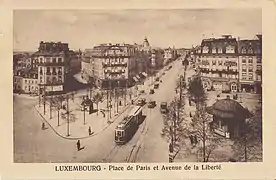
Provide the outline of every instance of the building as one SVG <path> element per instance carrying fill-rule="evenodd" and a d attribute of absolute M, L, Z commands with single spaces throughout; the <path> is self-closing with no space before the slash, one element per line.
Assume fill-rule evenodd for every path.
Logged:
<path fill-rule="evenodd" d="M 38 94 L 38 76 L 37 69 L 25 69 L 23 70 L 18 70 L 14 75 L 14 92 L 24 93 L 33 94 Z"/>
<path fill-rule="evenodd" d="M 238 41 L 239 47 L 239 79 L 240 84 L 239 89 L 242 91 L 250 92 L 261 93 L 262 70 L 262 36 L 258 34 L 257 39 L 251 40 L 242 40 Z"/>
<path fill-rule="evenodd" d="M 211 125 L 212 130 L 217 134 L 222 136 L 226 138 L 232 138 L 241 137 L 243 134 L 245 129 L 244 126 L 247 118 L 251 117 L 252 116 L 250 112 L 239 104 L 236 100 L 231 100 L 229 96 L 225 99 L 221 99 L 216 102 L 211 106 L 206 109 L 209 114 L 213 115 L 213 120 L 210 125 Z"/>
<path fill-rule="evenodd" d="M 34 55 L 34 57 L 36 64 L 38 68 L 38 82 L 40 93 L 51 94 L 64 92 L 64 86 L 67 76 L 68 75 L 70 66 L 69 65 L 69 48 L 67 43 L 63 43 L 59 42 L 58 43 L 50 42 L 45 42 L 41 41 L 38 50 Z"/>
<path fill-rule="evenodd" d="M 174 60 L 177 58 L 177 50 L 176 52 L 175 48 L 170 48 L 170 47 L 164 50 L 164 65 L 165 65 Z"/>
<path fill-rule="evenodd" d="M 95 46 L 92 50 L 86 51 L 82 61 L 82 68 L 83 74 L 87 74 L 87 77 L 91 78 L 95 85 L 99 87 L 104 89 L 108 89 L 116 87 L 127 87 L 131 85 L 137 79 L 133 78 L 137 75 L 137 54 L 138 50 L 134 45 L 124 44 L 102 44 L 98 46 Z"/>
<path fill-rule="evenodd" d="M 235 38 L 227 35 L 222 38 L 216 38 L 218 39 L 213 38 L 207 39 L 202 40 L 200 48 L 196 52 L 196 63 L 199 67 L 205 88 L 207 89 L 211 89 L 223 91 L 229 91 L 238 92 L 238 80 L 239 76 L 238 69 L 238 44 Z"/>

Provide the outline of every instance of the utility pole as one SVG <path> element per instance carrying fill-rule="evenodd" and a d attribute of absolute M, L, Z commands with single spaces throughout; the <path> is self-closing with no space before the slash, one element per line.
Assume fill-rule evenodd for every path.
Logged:
<path fill-rule="evenodd" d="M 52 119 L 52 96 L 50 96 L 50 107 L 49 105 L 50 109 L 50 119 Z"/>
<path fill-rule="evenodd" d="M 127 79 L 125 79 L 125 98 L 124 96 L 125 100 L 124 103 L 126 107 L 127 92 Z"/>
<path fill-rule="evenodd" d="M 46 96 L 45 98 L 46 94 L 45 89 L 46 91 L 45 84 L 44 86 L 44 93 L 43 98 L 44 112 L 44 116 L 46 113 Z"/>
<path fill-rule="evenodd" d="M 70 136 L 69 129 L 69 99 L 68 95 L 66 95 L 67 107 L 67 136 Z"/>
<path fill-rule="evenodd" d="M 86 106 L 84 102 L 83 108 L 84 106 L 84 126 L 86 124 L 85 119 Z"/>

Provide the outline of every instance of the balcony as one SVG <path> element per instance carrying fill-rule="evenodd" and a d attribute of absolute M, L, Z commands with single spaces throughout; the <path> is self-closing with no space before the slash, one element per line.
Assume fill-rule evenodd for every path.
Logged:
<path fill-rule="evenodd" d="M 34 64 L 37 64 L 35 65 L 44 66 L 65 66 L 65 63 L 63 62 L 39 62 Z"/>

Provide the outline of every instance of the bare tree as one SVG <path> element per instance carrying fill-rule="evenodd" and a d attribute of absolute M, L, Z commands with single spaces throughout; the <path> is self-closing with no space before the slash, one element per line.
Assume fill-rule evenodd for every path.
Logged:
<path fill-rule="evenodd" d="M 235 157 L 237 157 L 236 161 L 242 161 L 246 162 L 251 161 L 262 161 L 262 105 L 261 105 L 256 108 L 256 109 L 252 114 L 254 115 L 253 116 L 247 120 L 242 128 L 243 131 L 241 136 L 235 139 L 234 140 L 233 148 L 235 153 Z"/>
<path fill-rule="evenodd" d="M 65 97 L 61 95 L 59 96 L 58 96 L 54 98 L 53 97 L 52 106 L 57 110 L 58 116 L 57 115 L 58 120 L 58 127 L 60 124 L 60 110 L 62 109 L 62 105 L 65 100 Z"/>
<path fill-rule="evenodd" d="M 219 136 L 214 133 L 213 132 L 211 128 L 210 123 L 212 120 L 211 116 L 206 112 L 205 107 L 207 106 L 198 106 L 200 107 L 196 110 L 195 114 L 192 119 L 191 125 L 190 134 L 196 137 L 197 149 L 201 159 L 204 162 L 208 162 L 210 159 L 211 154 L 212 154 L 217 147 L 223 142 L 224 138 Z"/>
<path fill-rule="evenodd" d="M 103 98 L 104 97 L 100 94 L 102 93 L 97 92 L 95 95 L 94 93 L 93 100 L 96 104 L 97 106 L 97 116 L 98 114 L 99 108 L 98 104 L 99 106 L 99 102 L 101 102 Z"/>
<path fill-rule="evenodd" d="M 183 109 L 181 109 L 179 98 L 172 101 L 172 103 L 168 106 L 168 110 L 166 115 L 164 115 L 163 122 L 164 122 L 164 126 L 162 130 L 162 135 L 164 138 L 165 136 L 169 143 L 169 150 L 172 154 L 176 149 L 176 148 L 185 138 L 185 131 L 187 128 L 185 124 L 183 113 Z M 176 152 L 173 158 L 174 159 L 178 152 Z"/>

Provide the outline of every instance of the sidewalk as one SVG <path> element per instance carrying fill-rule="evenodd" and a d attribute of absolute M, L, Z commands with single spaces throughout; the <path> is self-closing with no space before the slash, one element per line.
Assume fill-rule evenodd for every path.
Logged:
<path fill-rule="evenodd" d="M 111 108 L 111 118 L 109 112 L 106 107 L 107 105 L 106 99 L 99 104 L 99 111 L 97 116 L 97 112 L 90 114 L 86 111 L 84 116 L 84 111 L 81 111 L 81 106 L 82 98 L 80 97 L 74 99 L 74 103 L 72 100 L 69 100 L 69 136 L 68 135 L 68 124 L 66 110 L 60 110 L 59 115 L 59 127 L 58 124 L 58 113 L 56 109 L 52 107 L 52 117 L 50 120 L 50 108 L 49 104 L 46 104 L 46 112 L 44 116 L 44 109 L 43 104 L 34 107 L 44 120 L 47 128 L 51 128 L 57 134 L 62 137 L 66 139 L 73 139 L 71 140 L 79 139 L 88 138 L 98 134 L 103 131 L 111 124 L 130 106 L 131 102 L 130 98 L 127 95 L 127 103 L 124 107 L 124 100 L 122 100 L 122 106 L 118 106 L 118 114 L 117 111 L 117 106 L 114 111 L 114 100 L 112 103 L 113 108 Z M 92 133 L 90 136 L 88 130 L 90 126 Z M 94 104 L 94 110 L 98 107 Z M 137 98 L 133 97 L 133 100 L 136 100 L 139 96 Z M 85 121 L 83 120 L 85 115 Z"/>

